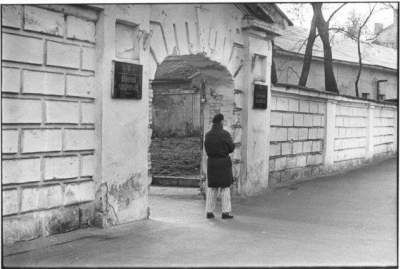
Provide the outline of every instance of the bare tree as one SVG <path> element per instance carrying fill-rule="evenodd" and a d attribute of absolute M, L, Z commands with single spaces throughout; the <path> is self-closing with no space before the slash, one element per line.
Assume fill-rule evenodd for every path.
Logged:
<path fill-rule="evenodd" d="M 298 85 L 305 87 L 307 82 L 308 77 L 311 65 L 312 57 L 312 51 L 316 37 L 316 17 L 314 13 L 311 23 L 311 25 L 307 41 L 307 43 L 303 60 L 303 65 Z"/>
<path fill-rule="evenodd" d="M 306 86 L 312 60 L 312 51 L 315 40 L 317 36 L 316 30 L 317 30 L 323 44 L 324 52 L 324 60 L 325 82 L 325 87 L 327 91 L 339 92 L 338 90 L 333 70 L 332 59 L 332 53 L 330 44 L 329 33 L 329 24 L 334 15 L 347 3 L 342 3 L 339 7 L 334 10 L 326 21 L 325 20 L 322 13 L 322 3 L 311 3 L 313 10 L 313 16 L 312 20 L 306 48 L 303 61 L 303 65 L 301 75 L 299 81 L 299 86 Z"/>
<path fill-rule="evenodd" d="M 362 62 L 361 45 L 361 41 L 360 39 L 362 31 L 364 27 L 375 10 L 376 4 L 375 4 L 364 21 L 360 26 L 357 33 L 357 44 L 358 56 L 358 60 L 359 64 L 358 71 L 355 82 L 355 88 L 356 96 L 359 97 L 359 90 L 358 86 L 362 70 Z"/>

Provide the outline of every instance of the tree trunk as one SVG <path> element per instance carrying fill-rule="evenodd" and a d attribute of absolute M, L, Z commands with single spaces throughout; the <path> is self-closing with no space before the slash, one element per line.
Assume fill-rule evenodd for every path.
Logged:
<path fill-rule="evenodd" d="M 271 82 L 272 84 L 276 84 L 278 82 L 276 69 L 276 65 L 274 59 L 274 47 L 272 50 L 272 58 L 271 75 Z"/>
<path fill-rule="evenodd" d="M 324 20 L 321 8 L 322 8 L 322 3 L 312 3 L 313 10 L 316 17 L 316 25 L 323 44 L 324 54 L 324 63 L 325 83 L 325 87 L 326 91 L 329 91 L 338 93 L 338 90 L 333 70 L 332 58 L 332 54 L 329 37 L 329 24 Z"/>
<path fill-rule="evenodd" d="M 304 56 L 302 69 L 298 84 L 301 86 L 306 87 L 306 85 L 311 65 L 312 61 L 312 53 L 313 47 L 316 37 L 316 17 L 314 12 L 314 14 L 311 23 L 310 31 L 308 36 L 307 43 Z"/>
<path fill-rule="evenodd" d="M 361 33 L 363 28 L 366 24 L 372 15 L 376 7 L 376 3 L 372 9 L 371 9 L 369 14 L 360 27 L 358 31 L 357 42 L 358 56 L 359 62 L 359 66 L 358 71 L 355 82 L 355 88 L 356 96 L 359 97 L 359 90 L 358 86 L 362 70 L 362 63 L 361 44 L 361 39 L 360 41 Z"/>
<path fill-rule="evenodd" d="M 358 86 L 360 77 L 361 76 L 362 66 L 362 59 L 360 43 L 360 33 L 359 33 L 357 41 L 358 52 L 359 64 L 358 72 L 356 77 L 355 84 L 355 92 L 357 97 L 359 97 L 359 90 Z"/>

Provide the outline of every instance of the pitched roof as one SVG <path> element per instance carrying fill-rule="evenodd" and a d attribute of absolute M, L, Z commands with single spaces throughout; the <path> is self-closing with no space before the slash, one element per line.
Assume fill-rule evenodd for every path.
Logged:
<path fill-rule="evenodd" d="M 239 4 L 235 4 L 243 13 L 244 15 L 248 15 L 267 23 L 276 24 L 282 27 L 286 27 L 286 25 L 292 26 L 293 24 L 291 21 L 281 9 L 274 3 L 243 3 Z"/>
<path fill-rule="evenodd" d="M 378 66 L 395 70 L 397 70 L 397 51 L 394 49 L 370 43 L 362 42 L 361 44 L 362 60 L 364 65 Z M 304 28 L 296 26 L 287 27 L 282 31 L 282 35 L 275 38 L 274 42 L 275 46 L 284 51 L 304 55 L 308 34 L 308 30 Z M 338 33 L 335 36 L 331 43 L 333 60 L 335 60 L 358 64 L 358 59 L 357 42 Z M 323 58 L 323 44 L 318 36 L 314 43 L 313 52 L 313 56 Z"/>

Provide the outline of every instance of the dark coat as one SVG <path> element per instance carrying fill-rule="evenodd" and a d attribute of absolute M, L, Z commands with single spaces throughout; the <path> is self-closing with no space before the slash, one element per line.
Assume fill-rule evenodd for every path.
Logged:
<path fill-rule="evenodd" d="M 221 124 L 213 124 L 212 129 L 206 134 L 204 143 L 206 152 L 208 156 L 207 169 L 208 187 L 216 188 L 220 187 L 223 188 L 228 187 L 232 184 L 233 180 L 232 171 L 232 163 L 228 153 L 232 153 L 235 147 L 231 135 L 227 131 L 223 129 Z"/>

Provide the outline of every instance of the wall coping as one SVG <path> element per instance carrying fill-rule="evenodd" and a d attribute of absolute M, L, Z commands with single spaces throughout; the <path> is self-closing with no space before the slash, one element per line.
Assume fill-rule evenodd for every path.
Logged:
<path fill-rule="evenodd" d="M 67 15 L 71 15 L 85 20 L 96 22 L 98 19 L 98 15 L 101 10 L 98 6 L 90 5 L 68 4 L 45 4 L 41 5 L 35 4 L 37 5 L 32 5 L 39 8 L 46 9 L 52 11 L 63 13 Z"/>
<path fill-rule="evenodd" d="M 270 92 L 280 95 L 290 95 L 295 96 L 310 97 L 314 99 L 318 99 L 333 102 L 339 102 L 356 103 L 361 105 L 382 107 L 389 108 L 397 110 L 397 105 L 386 102 L 382 102 L 374 100 L 364 99 L 358 98 L 353 96 L 341 95 L 335 93 L 324 91 L 319 90 L 311 88 L 307 88 L 295 85 L 278 83 L 272 86 L 272 91 Z"/>

